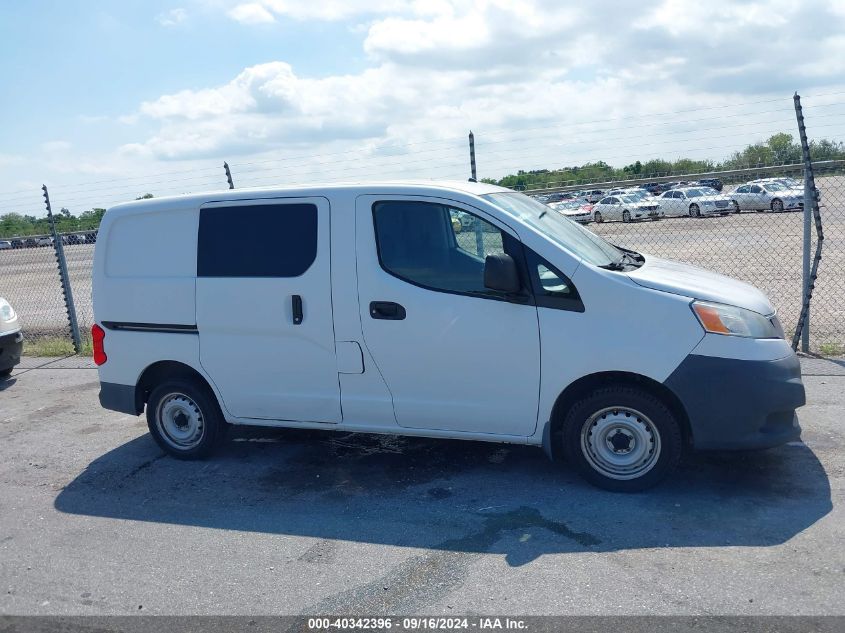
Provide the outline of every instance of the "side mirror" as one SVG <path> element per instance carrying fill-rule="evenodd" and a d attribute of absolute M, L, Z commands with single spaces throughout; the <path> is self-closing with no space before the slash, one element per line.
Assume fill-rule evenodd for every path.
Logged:
<path fill-rule="evenodd" d="M 510 294 L 517 294 L 521 289 L 521 285 L 516 265 L 512 257 L 506 254 L 494 254 L 486 256 L 484 268 L 484 284 L 486 288 Z"/>

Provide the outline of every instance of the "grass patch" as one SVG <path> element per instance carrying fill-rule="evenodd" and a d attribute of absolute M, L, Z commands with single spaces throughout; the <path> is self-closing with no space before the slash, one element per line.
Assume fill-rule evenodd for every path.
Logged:
<path fill-rule="evenodd" d="M 33 339 L 29 339 L 25 337 L 24 340 L 23 355 L 27 356 L 44 357 L 62 357 L 75 354 L 72 341 L 63 337 L 41 337 Z M 92 353 L 91 342 L 84 341 L 79 355 L 86 356 L 90 356 Z"/>
<path fill-rule="evenodd" d="M 845 345 L 840 343 L 828 342 L 820 345 L 819 350 L 820 354 L 827 356 L 836 356 L 845 354 Z"/>

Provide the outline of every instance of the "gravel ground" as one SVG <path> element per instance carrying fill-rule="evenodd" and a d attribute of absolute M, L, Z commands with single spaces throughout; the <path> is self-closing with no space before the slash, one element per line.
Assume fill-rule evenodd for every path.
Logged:
<path fill-rule="evenodd" d="M 691 456 L 672 480 L 646 494 L 618 495 L 591 488 L 564 466 L 549 463 L 539 449 L 503 445 L 289 430 L 244 429 L 233 433 L 217 457 L 205 462 L 180 462 L 163 456 L 146 432 L 145 420 L 102 410 L 97 404 L 98 376 L 87 361 L 75 358 L 32 369 L 42 361 L 30 358 L 0 390 L 0 614 L 299 614 L 303 613 L 550 614 L 842 614 L 845 595 L 845 429 L 845 361 L 805 360 L 804 365 L 809 404 L 800 411 L 805 441 L 759 453 Z"/>

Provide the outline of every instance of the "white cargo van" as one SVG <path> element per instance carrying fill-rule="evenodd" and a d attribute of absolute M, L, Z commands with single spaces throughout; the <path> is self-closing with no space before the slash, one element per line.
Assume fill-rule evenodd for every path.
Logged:
<path fill-rule="evenodd" d="M 684 449 L 744 449 L 772 447 L 800 437 L 795 409 L 806 402 L 798 362 L 765 295 L 749 285 L 710 272 L 617 247 L 523 194 L 477 182 L 321 186 L 229 191 L 130 202 L 107 210 L 99 231 L 94 264 L 94 354 L 101 382 L 102 406 L 136 416 L 145 409 L 150 432 L 164 451 L 178 458 L 205 458 L 231 425 L 259 425 L 481 440 L 542 446 L 550 456 L 562 454 L 593 484 L 615 490 L 638 490 L 658 482 L 678 463 Z"/>

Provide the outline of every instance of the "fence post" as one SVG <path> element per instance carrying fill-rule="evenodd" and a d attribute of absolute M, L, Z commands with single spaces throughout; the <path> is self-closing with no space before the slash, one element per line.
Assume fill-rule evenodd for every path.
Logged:
<path fill-rule="evenodd" d="M 824 240 L 816 187 L 802 107 L 800 101 L 800 97 L 797 92 L 793 96 L 804 165 L 804 198 L 802 278 L 802 308 L 792 342 L 792 347 L 797 350 L 798 343 L 800 338 L 802 351 L 808 352 L 810 339 L 810 306 L 815 282 L 821 257 L 822 246 Z M 817 239 L 816 251 L 811 264 L 811 231 L 813 218 L 815 220 Z"/>
<path fill-rule="evenodd" d="M 476 163 L 475 150 L 474 135 L 472 131 L 469 131 L 469 147 L 470 157 L 471 177 L 471 181 L 475 182 L 477 179 Z"/>
<path fill-rule="evenodd" d="M 234 189 L 234 186 L 230 168 L 227 162 L 224 161 L 223 165 L 228 185 L 228 187 L 230 190 Z"/>
<path fill-rule="evenodd" d="M 46 185 L 42 185 L 42 189 L 46 207 L 48 220 L 50 227 L 63 295 L 69 323 L 75 353 L 79 354 L 81 349 L 81 339 L 68 271 L 62 240 L 57 231 L 54 217 L 52 213 L 48 190 Z"/>

